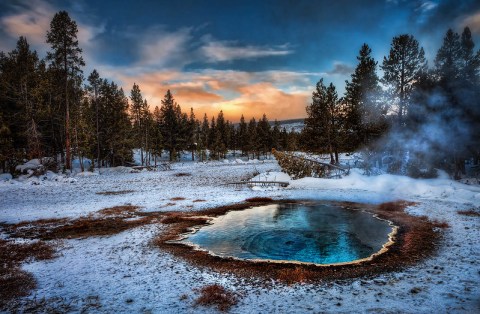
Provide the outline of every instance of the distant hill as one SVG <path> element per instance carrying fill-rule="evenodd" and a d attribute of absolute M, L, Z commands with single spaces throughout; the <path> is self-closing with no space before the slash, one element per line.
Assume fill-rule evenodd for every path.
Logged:
<path fill-rule="evenodd" d="M 302 119 L 294 119 L 284 120 L 278 121 L 281 129 L 286 128 L 287 131 L 289 132 L 293 130 L 294 132 L 299 133 L 303 130 L 304 126 L 304 118 L 300 118 Z M 274 121 L 269 121 L 272 127 L 274 125 Z"/>
<path fill-rule="evenodd" d="M 293 130 L 294 132 L 299 133 L 303 130 L 304 126 L 304 118 L 299 118 L 301 119 L 294 119 L 282 120 L 278 121 L 280 125 L 280 129 L 286 128 L 287 132 L 289 132 Z M 273 127 L 275 123 L 275 121 L 273 120 L 269 120 L 269 124 Z M 239 123 L 234 123 L 234 126 L 238 127 Z"/>

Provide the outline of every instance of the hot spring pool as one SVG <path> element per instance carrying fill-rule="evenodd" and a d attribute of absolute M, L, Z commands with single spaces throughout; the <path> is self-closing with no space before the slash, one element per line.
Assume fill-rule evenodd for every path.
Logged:
<path fill-rule="evenodd" d="M 389 222 L 376 218 L 371 214 L 363 211 L 346 209 L 336 203 L 308 203 L 302 204 L 277 204 L 254 207 L 239 211 L 232 211 L 222 216 L 212 219 L 211 224 L 201 227 L 194 232 L 186 235 L 180 242 L 222 257 L 232 257 L 241 259 L 254 260 L 283 261 L 322 264 L 334 264 L 351 262 L 367 258 L 380 251 L 389 240 L 394 228 Z"/>

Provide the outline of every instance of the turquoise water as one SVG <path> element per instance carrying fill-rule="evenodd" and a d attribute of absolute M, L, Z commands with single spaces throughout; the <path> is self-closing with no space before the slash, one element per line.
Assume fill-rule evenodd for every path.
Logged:
<path fill-rule="evenodd" d="M 243 210 L 229 212 L 225 215 L 214 219 L 211 224 L 200 228 L 197 232 L 190 234 L 180 242 L 197 246 L 201 249 L 223 257 L 233 257 L 243 259 L 256 259 L 294 261 L 319 264 L 331 264 L 348 262 L 368 257 L 379 251 L 388 240 L 388 236 L 392 229 L 388 222 L 380 220 L 365 212 L 349 210 L 334 204 L 310 204 L 279 204 L 256 207 Z"/>

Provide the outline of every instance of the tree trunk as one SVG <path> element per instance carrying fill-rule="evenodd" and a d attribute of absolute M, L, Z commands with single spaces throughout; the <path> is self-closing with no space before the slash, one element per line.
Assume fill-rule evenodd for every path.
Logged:
<path fill-rule="evenodd" d="M 96 121 L 97 149 L 97 166 L 100 167 L 100 141 L 99 122 L 98 104 L 97 97 L 97 87 L 95 84 L 94 88 L 94 92 L 96 111 Z M 94 169 L 94 162 L 95 164 L 94 160 L 92 163 Z"/>
<path fill-rule="evenodd" d="M 65 94 L 66 112 L 65 131 L 65 135 L 66 157 L 66 169 L 71 169 L 70 139 L 70 116 L 69 109 L 68 88 L 68 73 L 67 58 L 65 54 L 64 60 L 65 80 Z M 65 50 L 66 52 L 66 47 Z"/>
<path fill-rule="evenodd" d="M 79 149 L 78 136 L 77 130 L 77 126 L 76 124 L 74 129 L 75 139 L 76 144 L 75 142 L 78 157 L 80 162 L 81 172 L 84 172 L 83 157 Z"/>

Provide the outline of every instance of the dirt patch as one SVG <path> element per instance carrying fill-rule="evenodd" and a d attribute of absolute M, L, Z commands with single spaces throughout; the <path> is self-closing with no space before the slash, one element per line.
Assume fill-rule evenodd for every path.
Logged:
<path fill-rule="evenodd" d="M 34 278 L 30 273 L 23 271 L 20 267 L 21 263 L 32 260 L 45 260 L 54 258 L 54 248 L 49 244 L 39 241 L 31 243 L 19 243 L 9 240 L 0 240 L 0 310 L 6 310 L 10 302 L 20 297 L 28 295 L 32 289 L 36 288 L 36 282 Z"/>
<path fill-rule="evenodd" d="M 181 173 L 177 173 L 173 176 L 180 177 L 191 176 L 191 173 L 187 173 L 179 172 Z"/>
<path fill-rule="evenodd" d="M 161 248 L 179 256 L 197 266 L 209 268 L 221 273 L 226 273 L 248 278 L 265 279 L 264 282 L 274 279 L 289 284 L 299 282 L 314 282 L 362 277 L 372 277 L 382 273 L 396 271 L 415 264 L 435 253 L 442 237 L 441 228 L 447 227 L 444 223 L 430 221 L 425 217 L 417 217 L 409 215 L 403 210 L 407 207 L 415 204 L 401 201 L 381 204 L 379 206 L 344 202 L 341 205 L 352 210 L 365 210 L 394 223 L 398 228 L 393 242 L 384 253 L 375 256 L 371 259 L 357 263 L 320 266 L 312 264 L 278 263 L 272 263 L 260 261 L 249 261 L 213 256 L 203 251 L 193 250 L 190 246 L 180 243 L 170 242 L 178 239 L 179 235 L 188 232 L 191 228 L 207 223 L 209 217 L 216 217 L 233 210 L 241 210 L 250 207 L 265 205 L 267 202 L 248 202 L 209 209 L 194 213 L 177 213 L 165 222 L 169 224 L 167 230 L 157 237 L 155 244 Z M 283 200 L 269 203 L 295 203 L 296 201 Z M 200 216 L 205 221 L 200 223 L 191 217 Z"/>
<path fill-rule="evenodd" d="M 193 200 L 193 202 L 206 202 L 206 200 L 202 199 L 195 199 L 197 200 Z"/>
<path fill-rule="evenodd" d="M 200 294 L 195 303 L 196 305 L 209 306 L 215 307 L 219 310 L 223 312 L 228 311 L 233 305 L 237 304 L 238 300 L 236 294 L 226 289 L 222 286 L 217 284 L 213 284 L 201 288 L 197 290 Z"/>
<path fill-rule="evenodd" d="M 480 212 L 474 210 L 474 209 L 470 209 L 468 210 L 464 210 L 456 212 L 461 215 L 473 217 L 480 217 Z"/>
<path fill-rule="evenodd" d="M 186 198 L 182 197 L 174 197 L 169 200 L 173 201 L 177 201 L 186 200 Z"/>
<path fill-rule="evenodd" d="M 110 191 L 98 192 L 95 194 L 102 195 L 118 195 L 127 194 L 135 192 L 134 190 L 122 190 L 120 191 Z"/>

